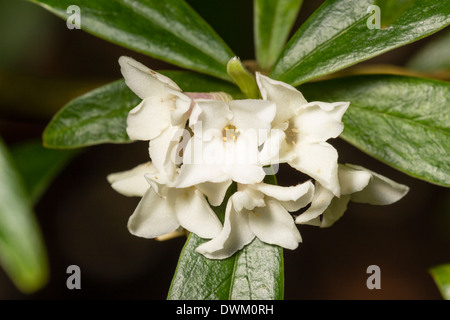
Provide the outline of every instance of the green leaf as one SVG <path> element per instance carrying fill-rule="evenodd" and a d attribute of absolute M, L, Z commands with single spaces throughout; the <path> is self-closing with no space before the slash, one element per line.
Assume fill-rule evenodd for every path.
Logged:
<path fill-rule="evenodd" d="M 406 66 L 411 69 L 422 71 L 427 71 L 429 72 L 445 70 L 450 70 L 450 55 L 448 54 L 450 51 L 450 30 L 444 29 L 442 34 L 439 34 L 439 36 L 423 47 L 418 50 L 408 62 Z"/>
<path fill-rule="evenodd" d="M 437 285 L 442 296 L 445 300 L 450 300 L 450 264 L 445 264 L 437 266 L 436 266 L 430 269 L 430 272 L 436 284 Z"/>
<path fill-rule="evenodd" d="M 417 0 L 376 0 L 374 4 L 380 7 L 381 19 L 381 27 L 384 28 L 388 26 L 397 20 L 403 13 L 405 11 Z"/>
<path fill-rule="evenodd" d="M 254 26 L 255 44 L 256 58 L 260 68 L 264 70 L 269 70 L 275 62 L 283 48 L 300 9 L 303 0 L 254 0 Z"/>
<path fill-rule="evenodd" d="M 81 29 L 108 41 L 173 64 L 228 80 L 229 78 L 226 72 L 226 64 L 234 55 L 225 43 L 199 15 L 183 0 L 89 0 L 29 0 L 39 4 L 64 19 L 71 17 L 69 21 L 74 19 L 72 11 L 68 10 L 69 6 L 75 5 L 80 8 L 81 20 Z"/>
<path fill-rule="evenodd" d="M 226 259 L 220 260 L 209 259 L 194 251 L 199 245 L 207 241 L 191 233 L 180 255 L 179 261 L 169 290 L 168 299 L 174 300 L 281 300 L 284 296 L 284 275 L 283 252 L 282 248 L 264 243 L 257 238 L 234 255 Z M 223 219 L 228 197 L 235 191 L 235 187 L 231 187 L 223 204 L 217 208 L 213 208 L 219 217 Z M 271 176 L 267 182 L 275 182 L 274 178 Z"/>
<path fill-rule="evenodd" d="M 40 140 L 36 141 L 35 140 L 25 142 L 12 146 L 10 151 L 16 166 L 22 177 L 29 195 L 32 203 L 36 204 L 39 199 L 56 176 L 77 152 L 70 150 L 52 150 L 43 147 Z"/>
<path fill-rule="evenodd" d="M 266 244 L 256 238 L 253 242 L 245 247 L 232 257 L 221 260 L 214 260 L 206 258 L 194 250 L 205 241 L 191 233 L 181 253 L 177 268 L 171 285 L 168 297 L 169 300 L 276 300 L 283 299 L 283 290 L 284 286 L 282 248 Z"/>
<path fill-rule="evenodd" d="M 333 102 L 342 101 L 350 101 L 350 106 L 343 118 L 345 128 L 340 137 L 344 139 L 375 158 L 414 177 L 436 184 L 450 187 L 450 163 L 448 159 L 448 152 L 450 148 L 450 83 L 441 81 L 410 77 L 387 75 L 367 75 L 335 79 L 305 84 L 299 88 L 309 101 L 317 100 Z"/>
<path fill-rule="evenodd" d="M 0 139 L 0 262 L 7 273 L 18 288 L 22 291 L 27 293 L 35 291 L 39 289 L 46 284 L 49 275 L 47 257 L 45 248 L 37 221 L 32 210 L 32 205 L 25 188 L 24 184 L 20 175 L 15 167 L 10 154 L 3 142 Z"/>
<path fill-rule="evenodd" d="M 426 0 L 416 1 L 391 25 L 385 29 L 368 29 L 367 22 L 371 15 L 366 11 L 375 0 L 328 0 L 318 9 L 311 16 L 299 29 L 288 43 L 274 67 L 271 77 L 286 82 L 295 86 L 315 78 L 326 75 L 388 51 L 415 41 L 427 36 L 447 26 L 450 22 L 450 0 L 437 1 L 433 0 Z"/>
<path fill-rule="evenodd" d="M 105 143 L 124 143 L 129 141 L 126 131 L 126 119 L 128 111 L 139 104 L 141 100 L 126 86 L 124 80 L 120 80 L 101 87 L 79 97 L 71 101 L 56 114 L 46 128 L 43 135 L 43 142 L 46 147 L 53 148 L 75 148 Z"/>
<path fill-rule="evenodd" d="M 126 131 L 126 119 L 129 111 L 142 101 L 126 85 L 124 80 L 119 80 L 87 93 L 71 101 L 56 114 L 45 130 L 43 136 L 44 146 L 51 148 L 75 148 L 106 143 L 125 143 L 130 141 Z M 238 88 L 227 82 L 197 73 L 182 71 L 167 71 L 162 73 L 173 79 L 183 90 L 193 92 L 224 91 L 236 96 L 242 96 Z"/>

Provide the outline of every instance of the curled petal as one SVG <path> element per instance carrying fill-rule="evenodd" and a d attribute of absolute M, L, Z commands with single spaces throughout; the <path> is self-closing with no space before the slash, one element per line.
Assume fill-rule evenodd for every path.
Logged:
<path fill-rule="evenodd" d="M 341 197 L 339 198 L 334 197 L 327 209 L 324 211 L 320 226 L 321 227 L 323 228 L 332 226 L 335 222 L 341 218 L 345 212 L 347 208 L 347 205 L 350 200 L 351 195 L 341 195 Z"/>
<path fill-rule="evenodd" d="M 302 106 L 302 107 L 298 114 L 292 119 L 292 126 L 297 133 L 297 143 L 306 143 L 322 142 L 332 138 L 336 138 L 343 131 L 344 125 L 341 120 L 349 105 L 349 102 L 338 102 L 334 103 L 318 102 L 311 102 Z"/>
<path fill-rule="evenodd" d="M 214 212 L 209 205 L 204 197 L 199 191 L 192 188 L 181 189 L 171 188 L 167 197 L 167 200 L 175 203 L 175 207 L 176 215 L 181 226 L 187 230 L 196 234 L 202 238 L 210 239 L 218 235 L 222 228 L 222 225 Z"/>
<path fill-rule="evenodd" d="M 368 185 L 371 178 L 371 174 L 367 171 L 363 170 L 357 170 L 345 165 L 340 164 L 338 172 L 339 176 L 339 180 L 341 188 L 341 194 L 348 195 L 363 190 Z"/>
<path fill-rule="evenodd" d="M 269 130 L 272 122 L 276 113 L 276 104 L 270 101 L 246 99 L 247 100 L 232 100 L 229 104 L 231 110 L 233 114 L 233 118 L 230 122 L 240 130 L 253 130 L 258 137 L 259 134 L 258 130 Z"/>
<path fill-rule="evenodd" d="M 264 100 L 268 100 L 274 102 L 277 106 L 276 114 L 272 123 L 273 127 L 290 119 L 295 115 L 302 105 L 308 103 L 301 93 L 295 88 L 283 82 L 274 80 L 259 73 L 256 73 L 256 78 L 262 96 Z"/>
<path fill-rule="evenodd" d="M 318 183 L 316 183 L 314 196 L 312 200 L 311 205 L 305 212 L 301 214 L 296 218 L 295 223 L 300 224 L 305 224 L 320 225 L 320 220 L 317 218 L 327 209 L 334 197 L 333 193 L 326 188 L 325 188 Z"/>
<path fill-rule="evenodd" d="M 167 128 L 168 128 L 171 122 L 171 115 L 170 108 L 167 101 L 162 101 L 157 97 L 153 96 L 145 99 L 137 106 L 129 112 L 127 119 L 127 133 L 131 140 L 151 140 L 157 137 Z M 173 104 L 173 101 L 169 102 Z"/>
<path fill-rule="evenodd" d="M 314 189 L 313 184 L 309 181 L 305 182 L 296 186 L 287 187 L 269 184 L 263 183 L 255 184 L 252 188 L 263 193 L 267 196 L 283 202 L 286 201 L 295 201 L 297 200 L 307 193 L 311 193 Z"/>
<path fill-rule="evenodd" d="M 295 249 L 302 240 L 299 232 L 292 217 L 284 207 L 277 201 L 269 199 L 270 200 L 266 200 L 266 206 L 257 208 L 252 212 L 249 213 L 249 224 L 252 231 L 260 240 L 267 243 L 277 245 L 289 249 Z"/>
<path fill-rule="evenodd" d="M 227 205 L 223 229 L 218 236 L 207 242 L 200 245 L 196 250 L 198 252 L 211 259 L 224 259 L 229 257 L 249 243 L 253 240 L 255 236 L 249 226 L 248 215 L 241 212 L 237 212 L 233 207 L 231 198 L 228 202 Z"/>
<path fill-rule="evenodd" d="M 361 191 L 351 194 L 351 201 L 370 204 L 375 205 L 386 205 L 391 204 L 401 199 L 408 193 L 409 189 L 406 185 L 400 184 L 388 178 L 360 166 L 352 165 L 347 164 L 346 166 L 353 169 L 358 170 L 365 171 L 371 174 L 371 178 L 366 188 Z"/>
<path fill-rule="evenodd" d="M 172 100 L 174 101 L 173 106 L 170 107 L 171 115 L 171 124 L 174 126 L 180 126 L 184 127 L 185 126 L 192 101 L 188 96 L 182 93 L 171 89 L 167 91 L 173 95 Z"/>
<path fill-rule="evenodd" d="M 181 160 L 178 152 L 178 148 L 181 137 L 184 139 L 188 139 L 190 135 L 184 128 L 176 126 L 169 126 L 157 137 L 149 142 L 149 154 L 153 164 L 158 170 L 161 173 L 168 177 L 171 182 L 174 178 L 176 173 L 177 166 Z"/>
<path fill-rule="evenodd" d="M 130 217 L 128 221 L 128 230 L 134 235 L 146 238 L 153 238 L 167 234 L 177 229 L 180 225 L 177 218 L 173 204 L 165 198 L 160 196 L 151 188 L 149 188 L 142 198 L 134 212 Z"/>
<path fill-rule="evenodd" d="M 184 188 L 204 183 L 205 182 L 223 182 L 229 180 L 227 176 L 223 173 L 220 167 L 216 165 L 187 164 L 183 164 L 180 168 L 179 174 L 175 182 L 176 188 Z"/>
<path fill-rule="evenodd" d="M 112 188 L 123 195 L 128 196 L 135 196 L 142 197 L 149 188 L 150 186 L 145 177 L 146 174 L 153 174 L 157 172 L 156 167 L 149 162 L 147 162 L 127 171 L 116 173 L 111 174 L 107 176 L 107 181 L 111 184 Z"/>
<path fill-rule="evenodd" d="M 227 181 L 216 183 L 210 182 L 206 182 L 196 185 L 196 188 L 208 198 L 209 203 L 213 206 L 219 206 L 223 201 L 227 191 L 232 182 L 231 180 L 225 180 Z"/>
<path fill-rule="evenodd" d="M 240 212 L 244 209 L 248 210 L 252 210 L 256 207 L 260 207 L 265 206 L 264 194 L 255 190 L 251 187 L 247 187 L 242 191 L 235 192 L 232 197 L 233 205 L 236 211 Z"/>
<path fill-rule="evenodd" d="M 128 87 L 137 95 L 142 99 L 152 96 L 165 98 L 167 95 L 166 89 L 181 91 L 177 84 L 169 78 L 148 68 L 139 62 L 129 57 L 123 56 L 119 58 L 119 63 L 121 67 L 121 72 Z"/>
<path fill-rule="evenodd" d="M 335 148 L 326 142 L 320 142 L 322 143 L 302 144 L 298 144 L 295 146 L 296 158 L 288 163 L 296 169 L 308 175 L 316 180 L 322 185 L 333 192 L 336 196 L 340 196 L 340 187 L 338 177 L 338 154 Z"/>

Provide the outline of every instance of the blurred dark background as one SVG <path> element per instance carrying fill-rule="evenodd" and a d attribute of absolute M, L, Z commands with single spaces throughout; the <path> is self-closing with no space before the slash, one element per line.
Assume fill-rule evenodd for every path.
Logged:
<path fill-rule="evenodd" d="M 148 160 L 146 143 L 133 143 L 125 145 L 104 145 L 87 148 L 71 162 L 52 184 L 35 208 L 36 215 L 41 226 L 50 259 L 51 278 L 47 286 L 34 294 L 25 295 L 16 289 L 4 272 L 0 268 L 0 299 L 165 299 L 184 240 L 179 238 L 164 242 L 137 238 L 127 232 L 126 222 L 140 199 L 121 196 L 111 189 L 105 178 L 109 173 L 126 170 Z M 340 162 L 359 164 L 409 186 L 412 190 L 404 199 L 393 205 L 381 207 L 351 203 L 343 218 L 329 229 L 300 226 L 303 242 L 296 251 L 285 250 L 285 299 L 442 299 L 428 271 L 432 266 L 450 261 L 450 191 L 410 177 L 375 160 L 339 139 L 333 142 L 340 154 Z M 117 61 L 121 55 L 130 55 L 153 69 L 177 69 L 175 67 L 106 42 L 79 30 L 68 30 L 65 22 L 35 4 L 14 0 L 0 0 L 0 135 L 8 145 L 39 137 L 54 113 L 72 98 L 88 90 L 121 77 Z M 190 0 L 190 4 L 204 17 L 242 59 L 253 59 L 252 1 L 230 1 Z M 402 67 L 415 52 L 441 33 L 371 59 L 366 64 L 391 64 Z M 81 268 L 81 290 L 68 290 L 66 286 L 66 268 L 73 263 Z M 366 286 L 368 265 L 378 265 L 381 269 L 381 290 L 369 290 Z M 295 171 L 283 166 L 278 176 L 281 185 L 298 184 L 298 176 Z M 296 26 L 303 22 L 322 1 L 304 1 Z"/>

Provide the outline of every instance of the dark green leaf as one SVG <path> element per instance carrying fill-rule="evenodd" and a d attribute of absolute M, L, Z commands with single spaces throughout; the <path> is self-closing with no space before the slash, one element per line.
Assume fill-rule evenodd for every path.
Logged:
<path fill-rule="evenodd" d="M 436 266 L 430 269 L 430 272 L 436 284 L 437 285 L 442 296 L 445 300 L 450 300 L 450 264 L 445 264 L 437 266 Z"/>
<path fill-rule="evenodd" d="M 43 147 L 41 141 L 38 141 L 28 141 L 13 146 L 10 151 L 18 170 L 21 174 L 32 203 L 36 203 L 56 176 L 76 153 L 74 150 L 52 150 Z"/>
<path fill-rule="evenodd" d="M 244 300 L 283 299 L 284 282 L 283 273 L 283 262 L 282 249 L 276 246 L 265 244 L 256 238 L 253 242 L 245 247 L 233 256 L 222 260 L 214 260 L 206 258 L 194 251 L 198 246 L 206 241 L 191 233 L 181 254 L 175 274 L 169 292 L 168 299 L 173 300 Z"/>
<path fill-rule="evenodd" d="M 70 6 L 75 5 L 80 8 L 81 18 L 81 29 L 114 43 L 176 65 L 225 79 L 229 79 L 226 70 L 226 64 L 234 55 L 228 47 L 204 20 L 183 0 L 90 0 L 29 0 L 39 4 L 64 19 L 68 19 L 74 12 L 66 12 Z"/>
<path fill-rule="evenodd" d="M 368 75 L 340 78 L 319 82 L 304 84 L 299 88 L 308 100 L 333 101 L 350 101 L 350 106 L 343 118 L 345 128 L 341 137 L 370 155 L 410 175 L 439 185 L 450 186 L 450 164 L 448 158 L 450 147 L 450 83 L 440 81 L 400 76 L 376 75 Z"/>
<path fill-rule="evenodd" d="M 405 11 L 417 0 L 376 0 L 374 4 L 380 7 L 381 25 L 382 29 L 383 28 L 387 27 L 398 19 L 403 13 Z"/>
<path fill-rule="evenodd" d="M 214 260 L 206 258 L 195 251 L 198 246 L 206 241 L 191 233 L 181 253 L 175 274 L 168 295 L 168 299 L 175 300 L 276 300 L 284 299 L 284 275 L 283 252 L 282 248 L 264 243 L 256 238 L 248 245 L 231 257 L 221 260 Z M 219 218 L 223 219 L 228 197 L 236 191 L 236 187 L 231 187 L 224 202 L 221 206 L 214 208 Z M 274 176 L 270 176 L 268 183 L 275 182 Z"/>
<path fill-rule="evenodd" d="M 105 143 L 125 143 L 129 141 L 126 131 L 126 119 L 129 111 L 142 101 L 125 85 L 124 80 L 119 80 L 96 89 L 70 102 L 58 112 L 47 127 L 43 135 L 44 145 L 51 148 L 75 148 Z M 227 82 L 197 73 L 180 71 L 168 71 L 163 73 L 171 78 L 185 91 L 194 92 L 223 91 L 239 97 L 241 92 L 233 85 Z"/>
<path fill-rule="evenodd" d="M 126 86 L 124 80 L 120 80 L 101 87 L 77 98 L 66 105 L 56 114 L 45 130 L 43 136 L 43 141 L 45 146 L 51 148 L 75 148 L 104 143 L 124 143 L 129 141 L 126 131 L 126 119 L 128 111 L 139 104 L 141 100 Z"/>
<path fill-rule="evenodd" d="M 0 139 L 0 262 L 7 273 L 18 288 L 24 292 L 32 292 L 38 290 L 47 282 L 48 276 L 48 265 L 46 252 L 39 227 L 32 210 L 32 205 L 20 175 L 15 167 L 8 150 Z"/>
<path fill-rule="evenodd" d="M 302 25 L 287 45 L 273 69 L 271 77 L 275 78 L 296 86 L 307 81 L 336 71 L 425 37 L 447 26 L 450 22 L 450 0 L 444 0 L 440 1 L 430 0 L 415 1 L 392 25 L 385 29 L 368 29 L 367 22 L 371 15 L 366 11 L 375 0 L 328 0 Z"/>
<path fill-rule="evenodd" d="M 256 58 L 261 69 L 266 70 L 270 69 L 276 60 L 283 48 L 296 18 L 303 0 L 254 0 L 254 24 L 255 44 Z"/>

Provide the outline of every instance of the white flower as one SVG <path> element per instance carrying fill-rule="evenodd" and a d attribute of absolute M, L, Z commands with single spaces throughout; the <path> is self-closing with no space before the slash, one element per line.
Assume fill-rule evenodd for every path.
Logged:
<path fill-rule="evenodd" d="M 191 104 L 191 99 L 186 95 L 182 93 L 178 85 L 169 78 L 150 69 L 130 57 L 121 56 L 119 59 L 122 74 L 128 87 L 138 96 L 143 100 L 141 103 L 129 112 L 127 120 L 127 132 L 131 140 L 151 140 L 156 138 L 167 129 L 171 126 L 179 126 L 184 128 L 188 116 L 188 112 Z"/>
<path fill-rule="evenodd" d="M 269 101 L 257 100 L 233 100 L 228 102 L 216 100 L 196 100 L 189 119 L 189 125 L 194 135 L 189 141 L 184 149 L 183 162 L 177 182 L 177 186 L 186 187 L 209 181 L 214 182 L 220 182 L 231 180 L 244 184 L 251 184 L 261 182 L 265 175 L 263 164 L 259 158 L 259 148 L 267 139 L 276 110 L 275 104 Z"/>
<path fill-rule="evenodd" d="M 340 193 L 337 173 L 338 169 L 338 154 L 335 148 L 325 141 L 331 138 L 336 138 L 343 130 L 342 116 L 349 106 L 349 102 L 337 102 L 333 103 L 313 102 L 308 103 L 299 91 L 286 83 L 274 80 L 257 73 L 257 82 L 264 100 L 275 102 L 277 109 L 275 117 L 272 123 L 272 128 L 284 130 L 285 138 L 280 147 L 280 162 L 286 162 L 291 166 L 313 178 L 330 190 L 338 197 Z"/>
<path fill-rule="evenodd" d="M 213 259 L 223 259 L 229 257 L 252 241 L 256 235 L 261 241 L 294 250 L 302 239 L 290 213 L 305 207 L 313 199 L 314 187 L 310 181 L 292 187 L 284 187 L 262 183 L 250 185 L 238 185 L 238 191 L 230 197 L 227 204 L 223 229 L 216 237 L 209 241 L 200 245 L 196 250 L 207 257 Z"/>
<path fill-rule="evenodd" d="M 152 163 L 148 162 L 128 171 L 108 175 L 108 180 L 116 191 L 126 196 L 138 196 L 142 198 L 128 222 L 128 229 L 134 235 L 146 238 L 154 238 L 166 235 L 177 230 L 181 227 L 203 238 L 213 238 L 223 229 L 221 223 L 200 190 L 205 191 L 211 204 L 217 205 L 222 202 L 229 185 L 225 183 L 186 188 L 173 188 L 168 176 L 158 170 Z"/>
<path fill-rule="evenodd" d="M 344 165 L 339 165 L 339 181 L 341 189 L 341 194 L 340 198 L 335 197 L 332 192 L 318 183 L 316 183 L 316 191 L 313 199 L 310 208 L 296 218 L 296 223 L 301 224 L 308 224 L 323 227 L 329 227 L 343 215 L 347 207 L 348 202 L 350 201 L 375 205 L 386 205 L 394 203 L 404 197 L 409 190 L 407 186 L 395 182 L 381 175 L 360 166 L 348 164 Z M 322 214 L 322 219 L 319 218 Z"/>

